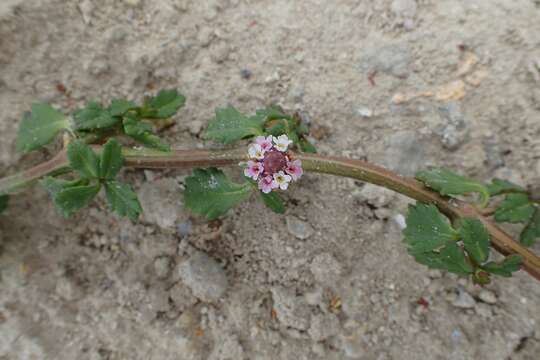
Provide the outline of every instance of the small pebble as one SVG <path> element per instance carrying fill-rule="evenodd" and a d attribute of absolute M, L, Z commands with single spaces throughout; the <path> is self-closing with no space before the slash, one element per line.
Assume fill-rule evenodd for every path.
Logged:
<path fill-rule="evenodd" d="M 471 295 L 464 291 L 461 291 L 458 296 L 452 303 L 452 305 L 458 308 L 467 309 L 474 308 L 474 307 L 476 303 L 474 299 Z"/>
<path fill-rule="evenodd" d="M 495 294 L 491 291 L 484 289 L 479 293 L 478 297 L 480 300 L 488 304 L 496 304 L 498 300 Z"/>

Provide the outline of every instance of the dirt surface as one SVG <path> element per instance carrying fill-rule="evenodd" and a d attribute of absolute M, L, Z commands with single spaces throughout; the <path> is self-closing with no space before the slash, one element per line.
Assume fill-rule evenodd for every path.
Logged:
<path fill-rule="evenodd" d="M 268 212 L 255 197 L 222 220 L 209 223 L 191 215 L 182 207 L 181 193 L 186 172 L 126 171 L 121 175 L 135 185 L 146 213 L 136 225 L 107 214 L 103 198 L 68 221 L 57 215 L 44 190 L 38 187 L 12 199 L 10 209 L 0 217 L 0 359 L 425 359 L 538 359 L 540 348 L 540 285 L 523 272 L 510 279 L 500 279 L 483 289 L 455 276 L 425 269 L 407 256 L 399 228 L 409 200 L 384 190 L 345 179 L 308 174 L 287 192 L 288 211 L 285 217 Z M 162 88 L 177 88 L 189 98 L 186 107 L 175 117 L 176 125 L 164 133 L 168 141 L 180 149 L 207 146 L 199 133 L 216 108 L 230 103 L 247 112 L 275 102 L 310 119 L 320 152 L 368 159 L 409 175 L 430 164 L 444 165 L 480 179 L 503 177 L 521 184 L 540 184 L 540 4 L 532 0 L 437 1 L 433 0 L 328 1 L 184 0 L 2 0 L 0 7 L 0 173 L 9 174 L 52 156 L 55 147 L 23 157 L 15 153 L 16 130 L 23 113 L 36 101 L 46 101 L 69 112 L 91 99 L 106 100 L 119 96 L 136 99 Z"/>

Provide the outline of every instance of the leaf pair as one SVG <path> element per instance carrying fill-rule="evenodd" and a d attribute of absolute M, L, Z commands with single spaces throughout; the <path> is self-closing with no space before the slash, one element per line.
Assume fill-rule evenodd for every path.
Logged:
<path fill-rule="evenodd" d="M 229 210 L 248 198 L 255 188 L 251 182 L 246 182 L 242 184 L 233 183 L 222 171 L 215 168 L 209 168 L 207 169 L 195 169 L 192 176 L 186 178 L 185 183 L 184 200 L 186 207 L 197 214 L 205 216 L 211 220 L 223 215 Z M 268 194 L 261 193 L 264 203 L 272 210 L 277 213 L 285 213 L 285 207 L 280 197 L 277 193 L 273 192 Z"/>
<path fill-rule="evenodd" d="M 100 157 L 87 145 L 79 140 L 69 144 L 67 154 L 71 168 L 81 177 L 70 181 L 49 177 L 43 178 L 42 183 L 52 196 L 58 210 L 66 217 L 70 216 L 75 212 L 89 205 L 103 186 L 110 208 L 121 216 L 127 216 L 133 220 L 137 219 L 142 210 L 136 195 L 128 185 L 115 180 L 123 164 L 123 160 L 120 143 L 111 138 L 104 146 Z"/>
<path fill-rule="evenodd" d="M 90 102 L 83 108 L 73 113 L 73 125 L 68 117 L 46 104 L 33 104 L 31 113 L 25 115 L 19 128 L 16 145 L 17 151 L 24 152 L 35 150 L 51 142 L 61 130 L 65 129 L 72 133 L 76 132 L 79 135 L 94 134 L 102 138 L 104 131 L 110 130 L 123 132 L 128 136 L 145 145 L 165 151 L 169 151 L 169 146 L 163 142 L 153 133 L 151 124 L 140 121 L 144 119 L 164 119 L 174 115 L 185 102 L 185 97 L 174 90 L 162 90 L 154 97 L 146 99 L 142 106 L 137 106 L 134 102 L 123 99 L 114 99 L 108 108 L 103 107 L 100 103 L 94 101 Z"/>
<path fill-rule="evenodd" d="M 482 207 L 487 204 L 491 196 L 506 195 L 504 200 L 499 204 L 494 215 L 494 219 L 498 222 L 520 223 L 527 224 L 520 235 L 520 242 L 526 246 L 531 246 L 540 236 L 540 210 L 539 205 L 530 200 L 526 190 L 519 186 L 508 181 L 498 179 L 494 179 L 491 184 L 485 185 L 479 182 L 457 174 L 445 169 L 434 168 L 426 171 L 421 171 L 416 174 L 416 178 L 423 182 L 427 186 L 437 191 L 443 195 L 461 195 L 473 192 L 479 193 L 482 198 Z"/>
<path fill-rule="evenodd" d="M 278 107 L 269 107 L 265 109 L 257 110 L 255 115 L 249 116 L 243 114 L 230 105 L 229 107 L 222 109 L 217 109 L 215 118 L 210 121 L 204 137 L 226 144 L 232 144 L 246 138 L 257 136 L 272 135 L 277 136 L 285 134 L 299 146 L 302 151 L 311 152 L 316 152 L 315 147 L 304 137 L 308 134 L 309 130 L 305 124 L 301 123 L 299 119 L 293 118 L 285 114 Z"/>
<path fill-rule="evenodd" d="M 432 268 L 441 269 L 461 275 L 474 275 L 480 270 L 502 276 L 511 276 L 512 272 L 518 270 L 522 260 L 520 256 L 509 256 L 502 262 L 486 262 L 489 257 L 489 235 L 483 224 L 478 219 L 468 218 L 462 219 L 459 229 L 454 229 L 434 205 L 420 203 L 416 205 L 410 205 L 406 220 L 407 226 L 403 231 L 408 248 L 408 252 L 420 263 Z"/>

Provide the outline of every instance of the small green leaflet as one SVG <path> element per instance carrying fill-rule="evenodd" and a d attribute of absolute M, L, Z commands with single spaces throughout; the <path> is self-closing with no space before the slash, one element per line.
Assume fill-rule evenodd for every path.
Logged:
<path fill-rule="evenodd" d="M 59 193 L 66 189 L 83 185 L 88 185 L 88 180 L 81 180 L 79 179 L 70 181 L 66 180 L 58 179 L 48 176 L 40 180 L 40 184 L 47 190 L 52 198 L 56 208 L 59 213 L 60 213 L 65 217 L 69 217 L 69 212 L 65 211 L 61 206 L 57 199 Z"/>
<path fill-rule="evenodd" d="M 7 195 L 1 195 L 0 198 L 0 213 L 1 213 L 6 210 L 7 206 L 8 208 L 9 196 Z"/>
<path fill-rule="evenodd" d="M 85 185 L 68 187 L 57 193 L 55 199 L 54 198 L 55 203 L 65 217 L 69 217 L 75 212 L 89 205 L 98 193 L 100 189 L 100 184 L 93 184 L 89 185 Z"/>
<path fill-rule="evenodd" d="M 534 213 L 529 222 L 523 230 L 520 235 L 520 242 L 525 246 L 531 246 L 535 243 L 536 239 L 540 237 L 540 208 L 536 207 Z"/>
<path fill-rule="evenodd" d="M 535 210 L 535 206 L 531 202 L 526 194 L 508 194 L 498 207 L 494 215 L 494 219 L 498 222 L 521 223 L 526 223 L 532 216 Z"/>
<path fill-rule="evenodd" d="M 234 107 L 230 106 L 224 109 L 220 109 L 216 110 L 216 117 L 210 121 L 205 137 L 226 144 L 232 144 L 244 138 L 252 136 L 263 135 L 261 119 L 256 117 L 248 117 L 240 113 Z"/>
<path fill-rule="evenodd" d="M 67 117 L 54 109 L 50 105 L 44 104 L 33 104 L 31 113 L 24 116 L 18 131 L 16 146 L 17 151 L 25 153 L 39 148 L 51 142 L 60 130 L 69 128 L 69 122 Z"/>
<path fill-rule="evenodd" d="M 491 196 L 495 196 L 507 193 L 518 192 L 525 192 L 525 189 L 517 185 L 505 180 L 498 179 L 494 179 L 491 184 L 487 185 L 488 191 Z"/>
<path fill-rule="evenodd" d="M 185 103 L 185 98 L 183 95 L 179 94 L 177 90 L 162 90 L 156 96 L 146 100 L 141 110 L 141 116 L 144 118 L 152 118 L 161 119 L 170 117 L 176 113 Z"/>
<path fill-rule="evenodd" d="M 121 168 L 123 164 L 123 159 L 121 151 L 121 145 L 114 139 L 109 139 L 107 143 L 103 147 L 101 155 L 99 177 L 102 179 L 114 179 L 117 175 Z"/>
<path fill-rule="evenodd" d="M 448 170 L 440 168 L 432 168 L 432 169 L 421 171 L 416 174 L 416 178 L 421 181 L 427 186 L 437 191 L 443 195 L 460 195 L 468 193 L 479 193 L 482 198 L 482 206 L 485 206 L 489 200 L 489 192 L 485 185 L 476 181 L 460 175 Z"/>
<path fill-rule="evenodd" d="M 76 140 L 68 145 L 67 154 L 70 164 L 70 165 L 82 178 L 86 178 L 90 179 L 99 177 L 99 160 L 97 156 L 89 146 L 80 140 Z"/>
<path fill-rule="evenodd" d="M 121 216 L 126 216 L 133 221 L 136 221 L 142 211 L 141 207 L 136 194 L 130 187 L 129 185 L 121 183 L 117 181 L 109 180 L 104 183 L 107 199 L 111 209 Z"/>
<path fill-rule="evenodd" d="M 456 241 L 459 237 L 458 233 L 454 230 L 439 211 L 434 205 L 419 203 L 415 205 L 410 205 L 406 220 L 407 227 L 403 231 L 407 245 L 408 243 L 408 250 L 411 255 L 427 252 L 439 249 L 450 241 Z"/>
<path fill-rule="evenodd" d="M 124 115 L 127 111 L 132 110 L 134 110 L 138 108 L 136 104 L 134 102 L 124 99 L 113 99 L 110 106 L 109 111 L 112 116 L 120 116 Z"/>
<path fill-rule="evenodd" d="M 282 199 L 281 198 L 278 193 L 274 192 L 271 192 L 267 194 L 260 192 L 262 198 L 265 205 L 269 208 L 274 212 L 280 214 L 281 214 L 285 213 L 286 209 Z"/>
<path fill-rule="evenodd" d="M 464 218 L 459 231 L 466 251 L 477 263 L 482 263 L 487 260 L 489 253 L 489 243 L 490 245 L 489 235 L 485 227 L 479 220 L 471 218 Z"/>
<path fill-rule="evenodd" d="M 184 195 L 185 205 L 195 213 L 206 216 L 209 219 L 215 219 L 224 214 L 230 209 L 249 197 L 253 188 L 250 183 L 237 184 L 228 179 L 222 171 L 215 168 L 207 169 L 195 169 L 192 176 L 186 178 Z"/>
<path fill-rule="evenodd" d="M 119 118 L 112 116 L 110 112 L 106 109 L 104 109 L 100 103 L 91 101 L 84 108 L 75 112 L 73 116 L 75 124 L 76 130 L 94 130 L 107 128 L 113 126 L 119 122 Z"/>
<path fill-rule="evenodd" d="M 413 255 L 416 261 L 431 268 L 446 270 L 453 273 L 465 275 L 475 272 L 472 266 L 467 260 L 462 249 L 453 241 L 448 241 L 444 246 L 436 251 L 432 251 L 420 253 L 417 253 Z"/>
<path fill-rule="evenodd" d="M 123 124 L 125 133 L 130 137 L 152 148 L 155 148 L 162 151 L 170 151 L 169 145 L 165 143 L 156 135 L 152 133 L 152 127 L 151 125 L 140 120 L 135 114 L 127 113 L 123 119 Z"/>
<path fill-rule="evenodd" d="M 483 269 L 493 274 L 505 277 L 511 277 L 513 272 L 517 271 L 520 269 L 523 262 L 523 258 L 519 255 L 510 255 L 505 258 L 502 262 L 489 262 L 481 266 Z"/>

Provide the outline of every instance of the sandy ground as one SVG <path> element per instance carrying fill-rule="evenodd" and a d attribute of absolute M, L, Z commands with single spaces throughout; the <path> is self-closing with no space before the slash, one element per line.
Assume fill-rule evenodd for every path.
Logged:
<path fill-rule="evenodd" d="M 107 214 L 103 199 L 68 221 L 58 216 L 43 189 L 37 188 L 12 199 L 11 207 L 0 219 L 0 359 L 7 359 L 475 359 L 538 359 L 540 348 L 540 284 L 521 272 L 511 279 L 500 279 L 483 289 L 448 274 L 427 270 L 407 256 L 398 224 L 410 200 L 380 189 L 341 178 L 308 175 L 287 193 L 288 212 L 284 217 L 270 213 L 254 198 L 222 220 L 209 223 L 184 211 L 180 198 L 186 172 L 124 171 L 123 176 L 135 185 L 146 213 L 136 225 Z M 320 152 L 368 159 L 409 175 L 430 164 L 444 165 L 480 179 L 503 177 L 522 184 L 540 183 L 540 3 L 532 0 L 379 0 L 375 1 L 207 0 L 2 0 L 0 7 L 0 174 L 8 174 L 52 156 L 55 147 L 23 157 L 14 152 L 17 125 L 33 101 L 44 101 L 69 111 L 92 99 L 106 100 L 119 95 L 135 99 L 162 88 L 178 88 L 189 98 L 186 106 L 175 118 L 177 124 L 165 134 L 168 141 L 180 148 L 203 147 L 200 132 L 215 108 L 230 103 L 247 112 L 275 102 L 310 119 Z"/>

